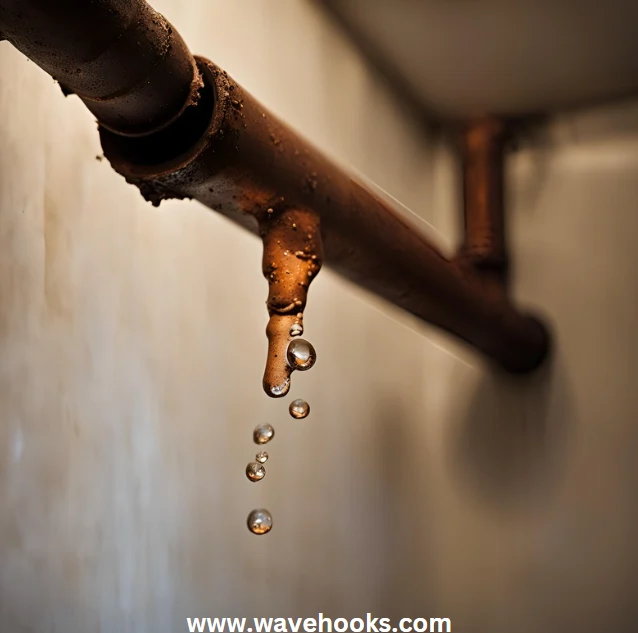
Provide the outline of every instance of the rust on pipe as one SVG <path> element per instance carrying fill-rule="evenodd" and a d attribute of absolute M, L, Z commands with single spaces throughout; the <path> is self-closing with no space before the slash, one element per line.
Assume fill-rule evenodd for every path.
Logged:
<path fill-rule="evenodd" d="M 6 39 L 59 82 L 64 92 L 77 94 L 103 126 L 119 134 L 140 135 L 152 133 L 165 127 L 178 118 L 197 97 L 202 82 L 193 57 L 177 32 L 163 17 L 142 0 L 0 0 L 0 30 Z"/>
<path fill-rule="evenodd" d="M 166 198 L 195 198 L 264 238 L 264 267 L 275 261 L 277 267 L 266 274 L 290 271 L 297 281 L 270 285 L 268 305 L 271 318 L 268 335 L 273 356 L 283 350 L 283 333 L 298 313 L 282 309 L 299 300 L 305 305 L 307 286 L 293 286 L 303 281 L 303 272 L 315 274 L 322 260 L 348 279 L 429 322 L 465 340 L 512 372 L 525 372 L 536 368 L 547 354 L 549 338 L 542 323 L 517 311 L 503 292 L 487 292 L 485 280 L 475 269 L 447 259 L 385 202 L 338 167 L 268 111 L 221 69 L 205 59 L 192 57 L 177 32 L 142 0 L 0 0 L 0 32 L 70 91 L 78 94 L 98 119 L 103 150 L 114 168 L 156 205 Z M 279 241 L 303 252 L 298 236 L 293 234 L 291 217 L 309 226 L 311 259 L 296 258 L 297 266 L 286 269 Z M 267 365 L 264 387 L 277 387 L 285 382 L 287 368 L 276 363 Z M 469 252 L 477 253 L 487 223 L 479 219 L 471 229 L 475 210 L 468 210 L 469 234 L 479 236 Z"/>
<path fill-rule="evenodd" d="M 507 124 L 504 120 L 493 117 L 485 117 L 468 122 L 462 132 L 463 185 L 464 201 L 465 240 L 459 257 L 478 274 L 502 283 L 505 281 L 508 261 L 505 236 L 504 209 L 503 191 L 504 187 L 504 149 L 507 131 Z"/>

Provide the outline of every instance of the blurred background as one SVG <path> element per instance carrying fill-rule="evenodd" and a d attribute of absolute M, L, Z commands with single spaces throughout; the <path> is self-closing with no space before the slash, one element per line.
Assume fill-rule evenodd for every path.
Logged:
<path fill-rule="evenodd" d="M 154 209 L 101 158 L 95 120 L 76 97 L 65 98 L 52 79 L 7 43 L 0 45 L 0 627 L 1 633 L 169 633 L 186 630 L 185 617 L 317 616 L 450 617 L 455 631 L 498 633 L 633 631 L 638 613 L 638 395 L 635 366 L 637 355 L 638 99 L 602 99 L 630 92 L 637 77 L 627 43 L 636 23 L 618 19 L 609 41 L 619 48 L 602 69 L 596 65 L 609 51 L 603 42 L 576 35 L 565 41 L 541 27 L 518 38 L 505 18 L 490 31 L 508 34 L 491 52 L 512 62 L 493 74 L 516 80 L 503 84 L 489 74 L 490 58 L 469 47 L 462 60 L 475 60 L 474 72 L 446 54 L 450 48 L 461 56 L 464 30 L 443 38 L 454 22 L 418 13 L 427 3 L 310 2 L 302 0 L 153 0 L 152 5 L 174 23 L 192 50 L 215 61 L 269 108 L 330 155 L 368 178 L 434 227 L 447 250 L 460 240 L 461 198 L 456 155 L 432 118 L 501 106 L 516 112 L 560 108 L 526 134 L 508 160 L 508 222 L 515 297 L 548 317 L 557 339 L 553 362 L 525 381 L 496 375 L 470 350 L 324 270 L 313 283 L 305 316 L 305 336 L 318 351 L 315 369 L 294 377 L 290 398 L 269 400 L 260 387 L 266 352 L 266 282 L 262 276 L 260 241 L 194 201 L 169 201 Z M 243 472 L 255 452 L 251 429 L 266 421 L 276 428 L 264 482 L 251 484 Z M 402 24 L 424 24 L 423 42 L 440 40 L 418 65 L 404 49 L 415 35 L 393 19 L 408 6 L 423 5 Z M 257 538 L 246 530 L 246 515 L 255 507 L 267 507 L 275 519 L 271 534 Z M 301 396 L 313 409 L 308 419 L 295 422 L 287 412 L 288 401 Z M 616 82 L 565 81 L 587 67 L 605 80 L 612 66 Z M 449 2 L 455 11 L 478 11 L 478 2 Z M 534 71 L 537 49 L 551 76 Z M 589 24 L 605 24 L 604 16 L 591 14 Z M 580 35 L 578 17 L 566 24 Z"/>

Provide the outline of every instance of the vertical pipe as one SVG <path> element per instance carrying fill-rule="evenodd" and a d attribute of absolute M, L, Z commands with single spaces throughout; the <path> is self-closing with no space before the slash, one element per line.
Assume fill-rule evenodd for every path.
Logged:
<path fill-rule="evenodd" d="M 508 261 L 505 238 L 504 205 L 504 147 L 507 131 L 505 122 L 492 116 L 471 121 L 463 128 L 462 136 L 463 180 L 465 232 L 465 239 L 461 252 L 463 262 L 484 278 L 501 283 L 505 283 Z"/>

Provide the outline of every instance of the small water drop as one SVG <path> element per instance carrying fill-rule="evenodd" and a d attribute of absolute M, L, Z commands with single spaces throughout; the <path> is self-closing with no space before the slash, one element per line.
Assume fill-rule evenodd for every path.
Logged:
<path fill-rule="evenodd" d="M 286 378 L 283 384 L 278 385 L 270 386 L 269 390 L 273 397 L 280 397 L 285 396 L 288 392 L 290 388 L 290 379 Z"/>
<path fill-rule="evenodd" d="M 291 368 L 302 371 L 306 371 L 313 367 L 316 361 L 316 353 L 314 348 L 309 342 L 304 339 L 295 339 L 290 342 L 287 349 L 287 359 Z"/>
<path fill-rule="evenodd" d="M 275 431 L 271 424 L 263 424 L 255 427 L 253 434 L 253 439 L 256 444 L 262 445 L 267 443 L 274 438 Z"/>
<path fill-rule="evenodd" d="M 301 399 L 297 399 L 292 401 L 289 407 L 289 411 L 291 416 L 296 419 L 302 419 L 308 416 L 310 409 L 309 405 L 305 400 Z"/>
<path fill-rule="evenodd" d="M 260 535 L 268 533 L 272 528 L 273 523 L 272 516 L 268 510 L 264 509 L 254 509 L 249 515 L 247 519 L 247 524 L 248 528 L 253 534 Z"/>
<path fill-rule="evenodd" d="M 294 323 L 291 327 L 289 332 L 291 337 L 301 336 L 303 333 L 303 326 L 299 323 Z"/>
<path fill-rule="evenodd" d="M 249 480 L 253 482 L 257 482 L 261 480 L 265 477 L 266 473 L 264 466 L 259 463 L 252 462 L 247 465 L 246 470 L 246 475 Z"/>
<path fill-rule="evenodd" d="M 257 462 L 261 464 L 265 463 L 268 459 L 269 455 L 266 451 L 260 451 L 260 452 L 256 454 L 255 458 Z"/>

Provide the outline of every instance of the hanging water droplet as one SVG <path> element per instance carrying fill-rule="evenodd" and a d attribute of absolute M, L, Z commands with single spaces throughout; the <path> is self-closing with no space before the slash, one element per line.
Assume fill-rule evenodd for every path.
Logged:
<path fill-rule="evenodd" d="M 302 419 L 308 416 L 310 409 L 309 405 L 305 400 L 301 399 L 297 399 L 292 401 L 289 407 L 289 411 L 291 416 L 296 419 Z"/>
<path fill-rule="evenodd" d="M 268 460 L 269 456 L 267 452 L 265 451 L 259 451 L 261 452 L 257 453 L 255 458 L 257 462 L 261 464 L 265 463 Z"/>
<path fill-rule="evenodd" d="M 304 371 L 312 368 L 316 361 L 316 353 L 314 347 L 307 341 L 303 339 L 295 339 L 289 343 L 287 350 L 287 359 L 290 366 L 294 369 Z"/>
<path fill-rule="evenodd" d="M 269 389 L 273 397 L 280 397 L 285 396 L 288 392 L 290 388 L 290 379 L 286 378 L 283 384 L 270 386 Z"/>
<path fill-rule="evenodd" d="M 255 427 L 253 434 L 253 439 L 256 444 L 262 445 L 268 442 L 273 439 L 275 432 L 274 428 L 269 424 L 263 424 Z"/>
<path fill-rule="evenodd" d="M 299 323 L 294 323 L 291 327 L 289 332 L 291 337 L 301 336 L 303 333 L 303 326 Z"/>
<path fill-rule="evenodd" d="M 247 465 L 246 470 L 246 475 L 249 480 L 253 482 L 257 482 L 264 478 L 266 474 L 266 471 L 263 465 L 255 462 L 252 462 Z"/>
<path fill-rule="evenodd" d="M 247 524 L 248 528 L 253 534 L 260 535 L 268 533 L 272 528 L 273 522 L 272 517 L 269 511 L 265 509 L 255 509 L 248 515 Z"/>

